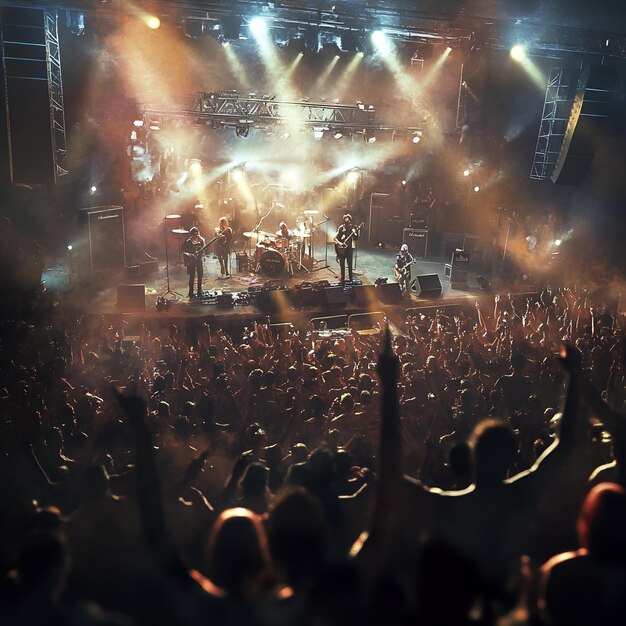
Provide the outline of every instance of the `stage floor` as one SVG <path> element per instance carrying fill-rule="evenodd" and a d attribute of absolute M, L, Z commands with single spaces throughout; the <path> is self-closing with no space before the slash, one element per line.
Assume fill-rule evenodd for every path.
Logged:
<path fill-rule="evenodd" d="M 63 262 L 51 263 L 44 271 L 43 281 L 48 291 L 67 291 L 72 301 L 90 315 L 121 315 L 132 318 L 142 317 L 215 318 L 257 318 L 267 313 L 255 303 L 224 307 L 215 304 L 215 296 L 225 294 L 238 294 L 266 287 L 279 288 L 292 288 L 307 283 L 326 281 L 332 285 L 339 283 L 339 266 L 335 259 L 333 245 L 328 244 L 328 267 L 324 267 L 323 260 L 315 265 L 312 272 L 301 271 L 292 276 L 270 276 L 250 271 L 240 271 L 232 263 L 232 279 L 221 280 L 218 259 L 212 255 L 205 256 L 203 289 L 208 298 L 190 300 L 187 296 L 188 278 L 185 267 L 176 264 L 177 259 L 170 260 L 168 295 L 167 276 L 164 259 L 158 259 L 158 272 L 149 276 L 133 275 L 128 269 L 91 275 L 78 281 L 75 276 L 70 276 L 68 264 Z M 469 303 L 488 294 L 479 287 L 476 272 L 469 270 L 467 288 L 454 289 L 444 276 L 444 260 L 420 260 L 412 267 L 412 277 L 425 274 L 438 274 L 442 289 L 442 295 L 425 297 L 416 292 L 404 297 L 399 304 L 383 304 L 377 301 L 364 305 L 351 302 L 333 306 L 323 302 L 304 307 L 286 305 L 272 311 L 272 320 L 284 322 L 338 312 L 344 315 L 375 310 L 390 316 L 404 315 L 406 309 Z M 396 249 L 382 249 L 363 246 L 357 251 L 354 278 L 357 284 L 372 285 L 380 278 L 387 278 L 389 282 L 395 282 L 392 269 L 395 261 Z M 128 310 L 117 303 L 117 286 L 138 284 L 145 285 L 145 310 Z M 170 302 L 166 310 L 157 310 L 157 299 L 164 295 Z"/>

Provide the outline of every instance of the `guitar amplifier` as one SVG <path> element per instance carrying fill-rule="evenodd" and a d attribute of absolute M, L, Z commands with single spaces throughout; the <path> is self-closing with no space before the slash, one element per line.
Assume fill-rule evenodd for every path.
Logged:
<path fill-rule="evenodd" d="M 428 229 L 423 229 L 405 228 L 403 232 L 403 243 L 408 245 L 410 254 L 419 258 L 426 258 L 427 254 L 428 236 Z"/>
<path fill-rule="evenodd" d="M 406 223 L 404 217 L 395 215 L 393 216 L 389 216 L 379 222 L 379 240 L 387 244 L 395 245 L 399 245 L 402 240 L 402 233 Z"/>
<path fill-rule="evenodd" d="M 410 228 L 415 229 L 428 229 L 428 217 L 423 216 L 419 216 L 412 213 L 410 217 Z"/>

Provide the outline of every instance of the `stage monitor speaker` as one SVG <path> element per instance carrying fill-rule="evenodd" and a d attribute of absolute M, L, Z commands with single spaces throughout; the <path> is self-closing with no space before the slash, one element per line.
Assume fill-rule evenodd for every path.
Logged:
<path fill-rule="evenodd" d="M 551 177 L 552 181 L 558 184 L 576 186 L 580 185 L 591 166 L 595 154 L 598 137 L 604 133 L 612 110 L 612 104 L 617 87 L 618 73 L 616 66 L 585 66 L 578 81 L 577 89 L 559 155 Z"/>
<path fill-rule="evenodd" d="M 411 290 L 418 293 L 418 295 L 425 297 L 435 297 L 441 295 L 442 287 L 438 274 L 426 274 L 424 275 L 418 275 L 411 285 Z"/>
<path fill-rule="evenodd" d="M 342 287 L 328 287 L 319 292 L 323 295 L 318 301 L 318 303 L 322 302 L 328 306 L 343 307 L 348 303 L 349 297 L 349 293 Z"/>
<path fill-rule="evenodd" d="M 129 285 L 117 285 L 117 307 L 118 311 L 123 312 L 139 310 L 145 310 L 146 306 L 145 299 L 145 284 L 133 284 Z"/>
<path fill-rule="evenodd" d="M 123 213 L 123 208 L 111 206 L 90 208 L 79 211 L 79 220 L 86 226 L 89 252 L 89 265 L 91 272 L 95 272 L 112 269 L 125 267 L 126 263 L 125 252 L 125 235 Z"/>
<path fill-rule="evenodd" d="M 292 308 L 292 302 L 289 296 L 289 291 L 285 289 L 280 289 L 278 290 L 273 290 L 261 291 L 256 294 L 256 306 L 262 311 L 268 313 L 275 313 Z"/>
<path fill-rule="evenodd" d="M 419 258 L 426 258 L 428 242 L 428 229 L 423 229 L 405 228 L 403 232 L 403 244 L 408 245 L 410 254 Z"/>
<path fill-rule="evenodd" d="M 377 295 L 381 303 L 388 304 L 396 304 L 402 302 L 402 293 L 400 284 L 396 282 L 390 283 L 381 283 L 375 286 Z"/>
<path fill-rule="evenodd" d="M 5 98 L 10 174 L 12 183 L 31 184 L 54 184 L 56 180 L 56 156 L 52 90 L 48 75 L 48 58 L 45 13 L 42 9 L 6 7 L 1 12 L 2 52 L 4 64 Z"/>
<path fill-rule="evenodd" d="M 350 301 L 357 306 L 366 307 L 372 306 L 379 301 L 375 285 L 359 285 L 351 287 L 350 297 Z"/>

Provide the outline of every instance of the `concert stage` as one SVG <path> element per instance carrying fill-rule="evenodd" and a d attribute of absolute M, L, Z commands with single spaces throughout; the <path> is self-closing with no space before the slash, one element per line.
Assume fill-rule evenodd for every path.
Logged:
<path fill-rule="evenodd" d="M 214 321 L 222 327 L 242 321 L 270 316 L 274 323 L 295 322 L 328 315 L 351 315 L 378 311 L 391 318 L 402 318 L 407 309 L 469 304 L 487 294 L 479 285 L 477 272 L 470 269 L 466 287 L 454 289 L 444 275 L 444 260 L 416 260 L 411 277 L 428 276 L 425 282 L 429 286 L 434 283 L 435 290 L 422 294 L 418 283 L 412 294 L 401 298 L 392 273 L 396 250 L 362 246 L 357 253 L 353 284 L 342 289 L 339 284 L 339 268 L 329 243 L 329 268 L 318 262 L 312 272 L 301 271 L 292 276 L 269 276 L 248 270 L 239 270 L 233 261 L 232 278 L 224 280 L 220 276 L 218 260 L 209 254 L 204 260 L 203 298 L 188 298 L 188 276 L 184 266 L 169 263 L 169 294 L 164 260 L 158 260 L 158 271 L 144 277 L 142 265 L 111 272 L 94 274 L 79 281 L 70 275 L 67 264 L 54 265 L 44 271 L 44 283 L 50 291 L 68 290 L 71 301 L 88 315 L 120 316 L 129 320 L 162 318 L 166 320 L 191 318 Z M 388 286 L 374 286 L 381 278 L 387 278 Z"/>

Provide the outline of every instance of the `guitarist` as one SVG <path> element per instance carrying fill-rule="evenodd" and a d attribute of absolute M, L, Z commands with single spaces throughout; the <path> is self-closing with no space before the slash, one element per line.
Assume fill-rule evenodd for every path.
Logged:
<path fill-rule="evenodd" d="M 352 283 L 353 277 L 353 251 L 355 244 L 359 237 L 359 228 L 355 228 L 352 222 L 352 218 L 350 214 L 343 215 L 343 222 L 338 229 L 334 240 L 335 244 L 335 248 L 340 265 L 341 271 L 341 283 L 345 285 L 345 276 L 346 262 L 347 260 L 349 282 Z"/>
<path fill-rule="evenodd" d="M 205 248 L 205 240 L 200 234 L 198 228 L 194 226 L 190 230 L 190 236 L 183 244 L 181 249 L 184 254 L 185 263 L 189 277 L 189 298 L 195 296 L 193 292 L 195 276 L 197 275 L 198 297 L 201 297 L 202 289 L 203 267 L 201 251 Z"/>
<path fill-rule="evenodd" d="M 401 247 L 399 252 L 396 257 L 396 261 L 394 267 L 394 273 L 401 287 L 403 295 L 407 293 L 409 289 L 411 278 L 411 266 L 414 262 L 414 259 L 410 253 L 407 244 L 403 244 Z"/>
<path fill-rule="evenodd" d="M 226 279 L 232 278 L 229 272 L 229 255 L 233 232 L 226 217 L 221 217 L 219 221 L 219 227 L 215 230 L 217 238 L 215 246 L 215 251 L 220 264 L 221 278 Z"/>

